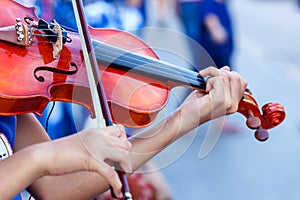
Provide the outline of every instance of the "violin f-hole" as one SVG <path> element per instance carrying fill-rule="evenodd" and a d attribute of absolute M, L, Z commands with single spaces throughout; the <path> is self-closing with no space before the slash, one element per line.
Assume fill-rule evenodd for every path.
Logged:
<path fill-rule="evenodd" d="M 70 62 L 70 66 L 76 68 L 72 70 L 66 70 L 58 69 L 54 67 L 42 66 L 40 66 L 36 68 L 35 67 L 34 74 L 35 79 L 39 81 L 40 82 L 44 82 L 45 80 L 46 79 L 42 76 L 38 76 L 37 73 L 41 71 L 46 71 L 55 73 L 65 75 L 73 75 L 77 73 L 78 72 L 78 68 L 76 64 L 74 62 Z"/>

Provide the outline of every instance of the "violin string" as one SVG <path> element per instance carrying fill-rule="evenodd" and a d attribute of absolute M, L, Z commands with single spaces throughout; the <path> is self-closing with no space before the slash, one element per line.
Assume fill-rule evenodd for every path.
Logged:
<path fill-rule="evenodd" d="M 63 25 L 61 23 L 60 25 L 61 27 L 65 29 L 73 32 L 77 32 L 77 30 Z"/>
<path fill-rule="evenodd" d="M 128 60 L 124 60 L 119 58 L 116 59 L 117 58 L 107 55 L 99 54 L 95 54 L 98 56 L 101 55 L 101 60 L 105 56 L 109 58 L 115 59 L 115 61 L 111 61 L 115 64 L 122 63 L 119 65 L 124 66 L 130 66 L 136 65 L 134 66 L 139 66 L 138 68 L 134 67 L 129 69 L 130 70 L 134 70 L 143 74 L 154 75 L 163 78 L 163 79 L 172 80 L 176 82 L 181 82 L 185 84 L 192 84 L 191 81 L 191 79 L 188 79 L 188 81 L 183 81 L 183 79 L 187 80 L 181 75 L 178 75 L 176 72 L 165 69 L 163 70 L 158 69 L 157 65 L 156 64 L 154 69 L 153 67 L 154 65 L 150 63 L 146 64 L 148 65 L 142 64 L 144 65 L 139 65 L 135 62 L 132 62 Z M 112 63 L 110 62 L 108 62 L 108 63 Z"/>
<path fill-rule="evenodd" d="M 52 36 L 54 35 L 42 34 L 35 34 L 33 35 L 38 36 L 45 37 Z"/>
<path fill-rule="evenodd" d="M 164 62 L 160 60 L 149 57 L 142 56 L 138 54 L 135 54 L 131 52 L 126 52 L 125 50 L 121 50 L 122 52 L 121 51 L 122 56 L 128 59 L 135 61 L 139 61 L 141 65 L 143 65 L 147 64 L 146 66 L 149 64 L 152 68 L 153 66 L 162 67 L 158 69 L 160 69 L 163 71 L 170 69 L 172 74 L 174 71 L 178 71 L 182 74 L 189 76 L 192 79 L 196 77 L 198 73 L 195 72 L 191 70 L 186 69 L 181 67 L 175 66 L 169 63 Z M 112 50 L 107 49 L 110 53 L 114 53 L 114 49 Z M 119 59 L 122 61 L 125 61 L 121 59 Z M 133 62 L 135 63 L 137 62 Z"/>
<path fill-rule="evenodd" d="M 77 30 L 63 25 L 61 23 L 60 26 L 61 27 L 69 31 L 75 32 L 78 33 Z M 37 28 L 37 30 L 44 31 L 46 31 L 50 29 L 48 28 Z M 51 30 L 53 30 L 57 31 L 59 29 L 57 28 L 51 28 Z"/>
<path fill-rule="evenodd" d="M 130 53 L 123 50 L 121 50 L 121 51 L 123 55 L 119 56 L 120 52 L 115 52 L 115 47 L 111 50 L 107 48 L 99 47 L 101 49 L 101 53 L 96 53 L 97 56 L 101 56 L 101 57 L 105 56 L 109 58 L 111 58 L 109 64 L 110 62 L 115 63 L 116 61 L 120 61 L 121 63 L 125 63 L 129 64 L 133 66 L 139 66 L 139 68 L 138 69 L 132 68 L 134 70 L 139 70 L 146 71 L 147 73 L 151 72 L 153 74 L 160 76 L 165 75 L 165 79 L 166 78 L 174 77 L 172 78 L 176 80 L 188 79 L 188 81 L 182 81 L 185 83 L 191 83 L 191 81 L 196 82 L 192 85 L 198 85 L 204 83 L 204 80 L 197 72 L 176 66 L 175 67 L 168 63 L 159 60 L 151 59 Z M 103 50 L 108 51 L 108 53 L 104 53 Z M 122 57 L 127 58 L 126 60 L 122 59 Z M 113 56 L 110 55 L 113 54 Z M 136 63 L 139 62 L 139 64 Z"/>
<path fill-rule="evenodd" d="M 160 67 L 160 65 L 165 65 L 161 67 L 162 71 L 163 71 L 167 69 L 178 71 L 179 70 L 180 72 L 190 76 L 190 78 L 195 78 L 198 74 L 198 73 L 191 70 L 186 69 L 181 67 L 175 66 L 171 65 L 173 64 L 163 62 L 163 61 L 150 57 L 148 58 L 144 56 L 138 55 L 140 54 L 135 54 L 131 52 L 126 51 L 122 49 L 117 49 L 114 47 L 112 48 L 115 48 L 111 50 L 107 48 L 101 48 L 101 50 L 103 49 L 109 52 L 109 54 L 105 55 L 115 59 L 117 56 L 120 61 L 129 62 L 129 61 L 121 59 L 119 55 L 128 59 L 130 59 L 134 61 L 139 61 L 142 65 L 149 64 L 153 67 L 153 66 L 157 66 Z M 122 51 L 119 53 L 114 51 L 117 50 Z M 115 54 L 115 57 L 110 56 L 111 54 Z M 136 62 L 132 63 L 130 64 L 135 64 Z M 174 73 L 174 71 L 171 72 Z"/>

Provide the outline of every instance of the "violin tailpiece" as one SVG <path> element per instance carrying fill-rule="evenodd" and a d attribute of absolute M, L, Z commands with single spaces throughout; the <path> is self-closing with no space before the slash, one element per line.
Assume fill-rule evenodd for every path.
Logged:
<path fill-rule="evenodd" d="M 0 33 L 4 33 L 2 34 L 0 34 L 0 40 L 16 44 L 17 45 L 26 46 L 30 46 L 33 42 L 33 32 L 31 27 L 25 25 L 21 22 L 20 18 L 16 18 L 16 24 L 14 25 L 9 26 L 0 28 Z"/>

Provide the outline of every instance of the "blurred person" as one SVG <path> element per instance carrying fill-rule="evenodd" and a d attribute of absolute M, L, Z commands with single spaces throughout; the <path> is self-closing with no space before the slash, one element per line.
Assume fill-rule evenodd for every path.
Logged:
<path fill-rule="evenodd" d="M 178 0 L 178 11 L 185 29 L 185 32 L 193 41 L 187 40 L 190 42 L 190 46 L 193 57 L 194 63 L 198 70 L 201 70 L 205 66 L 214 66 L 218 68 L 225 66 L 231 66 L 231 60 L 234 48 L 234 43 L 233 32 L 230 14 L 227 5 L 227 0 Z M 238 127 L 230 123 L 229 123 L 227 119 L 225 124 L 222 128 L 223 132 L 230 133 L 236 133 L 240 131 Z M 202 56 L 201 52 L 198 48 L 197 44 L 206 51 L 210 57 Z M 195 45 L 194 42 L 198 43 Z"/>
<path fill-rule="evenodd" d="M 203 20 L 205 8 L 205 0 L 178 0 L 178 11 L 184 26 L 186 34 L 193 39 L 199 43 L 201 43 L 201 36 L 203 25 Z"/>
<path fill-rule="evenodd" d="M 227 0 L 204 0 L 207 1 L 205 9 L 204 19 L 204 27 L 202 33 L 202 39 L 200 43 L 209 54 L 212 58 L 216 66 L 216 67 L 220 68 L 224 66 L 231 66 L 232 68 L 231 62 L 231 58 L 233 53 L 234 47 L 234 43 L 233 32 L 230 14 L 227 5 Z"/>
<path fill-rule="evenodd" d="M 206 56 L 201 46 L 202 42 L 202 36 L 204 25 L 204 17 L 207 4 L 207 0 L 177 0 L 177 11 L 180 19 L 181 19 L 184 29 L 185 34 L 189 37 L 187 39 L 190 50 L 192 57 L 192 62 L 190 67 L 192 68 L 197 65 L 197 70 L 200 70 L 204 68 L 204 66 L 213 66 L 214 64 L 212 60 Z"/>
<path fill-rule="evenodd" d="M 212 59 L 211 65 L 214 65 L 219 68 L 225 66 L 231 66 L 230 62 L 233 51 L 234 46 L 232 25 L 229 11 L 227 7 L 227 0 L 178 0 L 179 9 L 179 13 L 181 17 L 183 24 L 185 28 L 185 33 L 203 47 L 208 53 Z M 206 62 L 200 58 L 198 52 L 194 57 L 195 63 L 199 66 L 207 66 Z M 194 49 L 192 51 L 195 55 Z"/>

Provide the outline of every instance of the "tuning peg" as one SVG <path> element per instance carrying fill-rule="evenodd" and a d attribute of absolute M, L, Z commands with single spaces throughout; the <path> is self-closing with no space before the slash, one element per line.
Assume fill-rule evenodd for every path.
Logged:
<path fill-rule="evenodd" d="M 269 138 L 269 134 L 267 130 L 261 127 L 261 119 L 258 117 L 254 116 L 252 110 L 248 110 L 248 117 L 246 121 L 246 125 L 251 129 L 256 129 L 255 134 L 254 134 L 256 139 L 261 142 L 265 141 Z"/>
<path fill-rule="evenodd" d="M 254 116 L 253 112 L 251 111 L 253 110 L 248 110 L 248 117 L 246 121 L 246 125 L 251 129 L 259 129 L 257 128 L 261 127 L 261 121 L 259 117 Z"/>
<path fill-rule="evenodd" d="M 255 137 L 257 140 L 262 142 L 267 140 L 269 138 L 269 134 L 267 130 L 263 128 L 259 127 L 255 132 Z"/>

